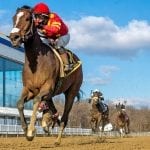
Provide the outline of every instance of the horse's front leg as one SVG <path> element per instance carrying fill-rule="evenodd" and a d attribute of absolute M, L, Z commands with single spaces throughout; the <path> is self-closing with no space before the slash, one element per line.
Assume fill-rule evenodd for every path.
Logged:
<path fill-rule="evenodd" d="M 30 120 L 30 124 L 29 124 L 26 137 L 28 141 L 32 141 L 34 137 L 36 132 L 35 125 L 37 117 L 37 113 L 39 104 L 41 100 L 41 97 L 40 96 L 36 96 L 34 99 L 33 104 L 33 110 Z"/>
<path fill-rule="evenodd" d="M 51 95 L 51 93 L 49 91 L 49 87 L 47 86 L 43 86 L 43 89 L 42 87 L 38 95 L 34 98 L 33 105 L 33 110 L 30 120 L 30 124 L 29 124 L 26 137 L 28 141 L 32 141 L 34 137 L 36 132 L 35 125 L 37 117 L 37 113 L 39 105 L 42 100 L 47 100 Z"/>
<path fill-rule="evenodd" d="M 102 130 L 100 131 L 104 132 L 104 130 L 105 124 L 103 118 L 101 121 L 102 123 L 101 122 L 102 128 Z"/>
<path fill-rule="evenodd" d="M 24 129 L 24 131 L 26 135 L 27 129 L 27 125 L 23 110 L 24 110 L 24 104 L 27 99 L 28 95 L 28 91 L 25 87 L 22 89 L 22 93 L 21 96 L 18 101 L 17 103 L 17 107 L 19 112 L 21 123 L 23 131 Z"/>
<path fill-rule="evenodd" d="M 120 126 L 119 133 L 120 131 L 120 136 L 121 138 L 125 136 L 125 132 L 126 128 L 125 130 L 125 125 L 121 125 L 123 126 Z"/>

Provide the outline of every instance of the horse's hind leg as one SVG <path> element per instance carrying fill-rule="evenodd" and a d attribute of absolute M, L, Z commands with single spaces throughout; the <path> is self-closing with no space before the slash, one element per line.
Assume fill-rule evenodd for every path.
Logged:
<path fill-rule="evenodd" d="M 44 130 L 46 133 L 49 132 L 49 128 L 51 127 L 52 129 L 54 127 L 56 122 L 57 122 L 59 126 L 58 115 L 57 110 L 52 100 L 52 98 L 51 98 L 47 100 L 47 105 L 48 103 L 49 110 L 47 110 L 43 111 L 42 122 L 42 126 Z"/>
<path fill-rule="evenodd" d="M 52 113 L 52 118 L 54 123 L 53 127 L 57 121 L 58 125 L 60 125 L 60 120 L 58 119 L 59 115 L 59 113 L 58 113 L 56 108 L 53 102 L 53 100 L 51 97 L 48 101 L 48 105 L 50 110 Z"/>
<path fill-rule="evenodd" d="M 128 123 L 126 123 L 125 128 L 125 133 L 128 134 L 130 133 L 130 128 Z"/>
<path fill-rule="evenodd" d="M 56 140 L 55 144 L 58 145 L 61 143 L 61 139 L 63 131 L 67 124 L 68 120 L 69 113 L 72 107 L 74 100 L 74 99 L 76 95 L 76 93 L 70 90 L 69 92 L 65 93 L 65 105 L 64 112 L 61 119 L 60 128 L 58 136 Z"/>

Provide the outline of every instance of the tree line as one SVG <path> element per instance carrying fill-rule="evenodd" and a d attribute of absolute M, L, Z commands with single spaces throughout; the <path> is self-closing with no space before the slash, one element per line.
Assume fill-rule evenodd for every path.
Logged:
<path fill-rule="evenodd" d="M 74 102 L 72 109 L 70 113 L 68 122 L 67 127 L 72 127 L 78 128 L 76 127 L 86 128 L 90 128 L 90 123 L 91 115 L 90 117 L 91 104 L 88 103 L 88 100 L 82 100 L 79 102 Z M 149 109 L 145 107 L 137 108 L 133 106 L 126 106 L 126 111 L 129 116 L 130 120 L 130 128 L 131 132 L 145 132 L 150 131 L 150 109 Z M 115 108 L 115 105 L 111 102 L 108 103 L 109 109 L 109 115 L 110 121 L 113 125 L 114 124 L 117 111 Z M 63 100 L 59 97 L 55 99 L 54 102 L 59 113 L 62 115 L 64 107 L 64 100 Z"/>

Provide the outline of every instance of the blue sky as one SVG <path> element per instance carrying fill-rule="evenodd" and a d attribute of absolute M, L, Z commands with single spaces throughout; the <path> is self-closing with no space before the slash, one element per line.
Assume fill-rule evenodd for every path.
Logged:
<path fill-rule="evenodd" d="M 84 92 L 84 98 L 90 97 L 90 91 L 94 89 L 99 89 L 103 92 L 105 99 L 112 101 L 120 100 L 127 100 L 127 104 L 138 106 L 148 106 L 150 109 L 150 69 L 148 69 L 150 65 L 150 1 L 148 0 L 84 0 L 43 0 L 42 2 L 47 3 L 52 11 L 58 13 L 65 21 L 68 25 L 70 30 L 71 38 L 70 42 L 68 46 L 75 53 L 79 56 L 83 63 L 84 79 L 82 89 Z M 12 17 L 17 7 L 24 5 L 34 6 L 39 0 L 8 0 L 1 2 L 0 9 L 0 31 L 8 35 L 12 26 Z"/>

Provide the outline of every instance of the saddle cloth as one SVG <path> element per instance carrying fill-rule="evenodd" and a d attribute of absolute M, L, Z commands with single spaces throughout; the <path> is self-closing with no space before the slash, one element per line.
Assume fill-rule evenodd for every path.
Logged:
<path fill-rule="evenodd" d="M 77 61 L 73 58 L 73 54 L 70 50 L 66 49 L 67 55 L 68 53 L 69 61 L 70 62 L 74 65 L 73 66 L 72 68 L 74 68 L 70 71 L 66 73 L 64 70 L 64 65 L 59 53 L 58 52 L 54 47 L 50 46 L 54 53 L 58 58 L 60 62 L 60 77 L 64 77 L 68 76 L 74 72 L 77 68 L 80 68 L 78 67 L 82 64 L 81 61 Z"/>

